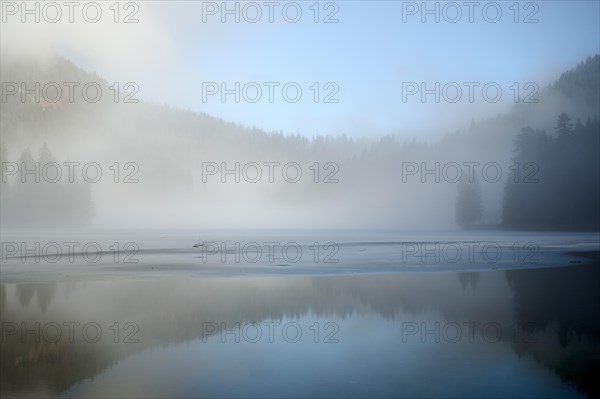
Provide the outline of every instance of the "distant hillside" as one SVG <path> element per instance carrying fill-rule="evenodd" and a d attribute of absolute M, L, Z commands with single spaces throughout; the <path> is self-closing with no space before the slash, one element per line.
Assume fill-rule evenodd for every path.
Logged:
<path fill-rule="evenodd" d="M 436 163 L 497 162 L 505 169 L 502 180 L 496 183 L 481 182 L 482 224 L 500 224 L 502 216 L 504 190 L 513 160 L 514 140 L 524 127 L 545 128 L 551 135 L 558 115 L 565 111 L 574 122 L 598 115 L 600 83 L 600 56 L 595 55 L 564 74 L 552 85 L 541 91 L 537 104 L 517 104 L 507 113 L 487 120 L 475 120 L 468 131 L 447 134 L 438 142 L 427 144 L 418 139 L 402 141 L 392 135 L 370 140 L 351 139 L 345 136 L 323 136 L 310 139 L 297 134 L 270 132 L 234 124 L 202 113 L 143 102 L 124 103 L 125 90 L 122 81 L 119 101 L 115 102 L 110 83 L 58 56 L 50 60 L 28 60 L 3 57 L 1 61 L 2 82 L 25 82 L 27 88 L 34 88 L 34 82 L 80 82 L 80 87 L 89 82 L 100 85 L 103 95 L 97 103 L 82 101 L 81 90 L 75 90 L 75 101 L 68 102 L 66 87 L 60 102 L 37 101 L 29 94 L 23 103 L 19 94 L 9 96 L 1 105 L 2 156 L 6 161 L 17 161 L 29 149 L 26 159 L 37 161 L 45 143 L 51 159 L 101 162 L 107 166 L 117 162 L 134 162 L 139 165 L 141 182 L 134 186 L 96 184 L 91 186 L 91 206 L 85 205 L 82 209 L 94 209 L 81 217 L 81 221 L 113 220 L 137 225 L 155 219 L 145 216 L 152 213 L 158 223 L 186 223 L 190 225 L 248 227 L 379 227 L 398 228 L 455 227 L 457 185 L 443 180 L 438 184 L 424 183 L 418 174 L 403 182 L 403 166 L 407 161 L 430 167 Z M 303 166 L 304 176 L 300 183 L 221 184 L 218 177 L 206 183 L 201 178 L 202 162 L 262 162 L 266 161 L 295 162 Z M 315 162 L 320 166 L 319 180 L 330 170 L 323 170 L 323 165 L 330 163 L 337 165 L 336 184 L 315 184 L 311 179 Z M 28 212 L 17 201 L 11 210 L 16 224 Z M 15 195 L 20 185 L 13 179 L 2 190 Z M 59 201 L 62 209 L 70 209 L 65 196 Z M 318 225 L 301 216 L 307 212 L 313 215 Z M 119 207 L 113 203 L 114 198 L 119 198 Z M 84 190 L 79 197 L 90 197 Z M 208 209 L 220 209 L 224 212 L 212 212 Z M 60 212 L 51 219 L 60 220 Z"/>
<path fill-rule="evenodd" d="M 600 108 L 600 93 L 598 89 L 600 86 L 600 54 L 593 57 L 589 57 L 586 61 L 579 64 L 573 69 L 562 74 L 558 80 L 551 88 L 560 92 L 569 99 L 575 101 L 582 102 L 590 108 L 585 111 L 598 111 Z"/>
<path fill-rule="evenodd" d="M 7 96 L 7 101 L 3 101 L 1 110 L 3 116 L 0 126 L 2 130 L 2 138 L 8 144 L 28 139 L 39 140 L 52 140 L 46 133 L 55 129 L 58 136 L 65 136 L 65 126 L 77 126 L 78 134 L 90 130 L 89 122 L 99 118 L 104 118 L 108 112 L 114 113 L 114 119 L 123 117 L 138 124 L 140 128 L 155 130 L 167 129 L 183 136 L 202 136 L 211 144 L 219 144 L 212 140 L 216 137 L 230 145 L 229 141 L 247 146 L 263 146 L 271 144 L 274 148 L 283 149 L 290 144 L 295 150 L 299 147 L 308 148 L 310 140 L 295 134 L 281 132 L 267 132 L 263 130 L 239 125 L 202 113 L 139 101 L 139 95 L 134 95 L 128 100 L 133 100 L 137 103 L 127 103 L 125 97 L 133 92 L 133 89 L 124 89 L 123 85 L 128 82 L 120 82 L 120 101 L 115 105 L 114 96 L 115 90 L 110 87 L 113 82 L 108 82 L 95 73 L 91 73 L 79 68 L 63 57 L 57 55 L 52 60 L 32 60 L 3 58 L 1 62 L 2 82 L 24 83 L 28 90 L 35 88 L 35 82 L 40 82 L 41 89 L 47 83 L 56 82 L 62 89 L 62 97 L 56 103 L 44 100 L 55 96 L 55 90 L 49 86 L 47 96 L 41 96 L 37 101 L 33 94 L 26 94 L 21 102 L 21 93 Z M 348 151 L 351 140 L 344 136 L 336 138 L 326 137 L 318 137 L 311 141 L 317 147 L 321 147 L 336 143 L 330 150 L 335 151 L 334 147 L 339 146 L 341 151 Z M 82 87 L 87 83 L 99 84 L 103 95 L 98 102 L 92 103 L 82 97 Z M 75 82 L 80 84 L 74 88 L 74 102 L 69 102 L 68 87 L 64 82 Z M 93 87 L 89 89 L 93 98 L 95 91 Z"/>
<path fill-rule="evenodd" d="M 29 60 L 13 60 L 6 57 L 1 60 L 2 82 L 25 82 L 28 88 L 33 87 L 33 82 L 79 82 L 83 84 L 96 81 L 102 88 L 103 98 L 96 104 L 90 104 L 83 101 L 79 92 L 75 89 L 75 101 L 71 104 L 67 99 L 67 88 L 63 87 L 63 98 L 55 103 L 49 103 L 42 98 L 36 102 L 31 95 L 26 95 L 26 103 L 21 103 L 19 94 L 8 96 L 8 101 L 2 101 L 2 119 L 1 124 L 3 139 L 8 143 L 29 137 L 34 139 L 40 132 L 63 122 L 68 117 L 69 122 L 87 120 L 103 112 L 115 112 L 118 108 L 113 100 L 114 91 L 109 88 L 110 84 L 96 74 L 87 72 L 77 67 L 61 56 L 42 63 Z M 490 136 L 501 135 L 501 141 L 506 143 L 507 129 L 516 135 L 524 126 L 552 127 L 543 125 L 562 112 L 568 113 L 574 120 L 579 119 L 583 120 L 600 114 L 600 55 L 595 55 L 560 76 L 556 82 L 541 91 L 537 96 L 540 101 L 536 104 L 516 104 L 511 111 L 494 118 L 476 121 L 467 132 L 448 134 L 444 146 L 454 140 L 456 147 L 464 146 L 462 135 L 467 134 L 469 143 L 480 141 L 475 136 L 488 140 Z M 352 145 L 353 140 L 343 136 L 338 138 L 320 137 L 310 140 L 294 134 L 279 132 L 267 132 L 259 129 L 237 125 L 203 113 L 143 103 L 137 104 L 127 104 L 127 111 L 132 113 L 130 120 L 141 114 L 150 127 L 159 127 L 166 124 L 177 128 L 178 133 L 185 135 L 203 135 L 210 140 L 215 134 L 223 141 L 233 141 L 244 146 L 259 142 L 261 146 L 271 143 L 280 150 L 291 144 L 295 150 L 300 146 L 307 150 L 315 150 L 309 143 L 320 147 L 327 146 L 327 150 L 351 156 L 365 147 Z M 128 93 L 121 88 L 121 97 Z M 474 114 L 473 119 L 478 119 Z"/>

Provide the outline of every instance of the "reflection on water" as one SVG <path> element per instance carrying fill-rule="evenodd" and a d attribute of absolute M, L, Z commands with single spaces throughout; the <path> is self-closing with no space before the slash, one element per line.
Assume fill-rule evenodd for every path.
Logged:
<path fill-rule="evenodd" d="M 202 278 L 190 279 L 105 280 L 0 285 L 2 340 L 0 383 L 2 395 L 34 394 L 69 396 L 193 397 L 204 396 L 290 397 L 311 396 L 468 397 L 599 397 L 600 324 L 597 319 L 600 297 L 597 290 L 600 274 L 597 265 L 562 268 L 459 273 L 451 272 L 411 273 L 347 276 L 295 276 Z"/>

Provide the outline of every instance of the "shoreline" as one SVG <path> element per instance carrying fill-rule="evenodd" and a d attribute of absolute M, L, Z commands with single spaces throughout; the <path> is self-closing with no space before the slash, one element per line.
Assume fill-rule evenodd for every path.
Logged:
<path fill-rule="evenodd" d="M 45 283 L 75 281 L 120 280 L 189 279 L 252 278 L 277 277 L 320 277 L 388 275 L 426 273 L 477 273 L 576 267 L 588 266 L 596 266 L 600 264 L 600 249 L 554 251 L 545 254 L 552 262 L 523 265 L 518 263 L 500 264 L 479 263 L 446 265 L 438 264 L 429 265 L 416 263 L 408 264 L 359 264 L 335 265 L 331 267 L 320 265 L 281 265 L 271 264 L 267 265 L 227 264 L 203 264 L 197 256 L 198 263 L 191 261 L 168 264 L 145 264 L 141 263 L 124 265 L 107 264 L 89 265 L 84 263 L 64 265 L 17 264 L 9 265 L 5 263 L 0 265 L 0 284 Z"/>

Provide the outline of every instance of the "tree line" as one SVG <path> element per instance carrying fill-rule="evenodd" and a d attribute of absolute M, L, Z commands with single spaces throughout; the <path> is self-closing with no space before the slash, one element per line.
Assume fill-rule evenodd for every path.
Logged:
<path fill-rule="evenodd" d="M 0 204 L 2 216 L 2 225 L 8 227 L 14 226 L 23 227 L 52 227 L 61 226 L 65 227 L 86 226 L 91 224 L 94 214 L 91 189 L 90 185 L 75 176 L 72 183 L 64 176 L 57 180 L 53 174 L 50 178 L 44 177 L 41 171 L 45 164 L 58 163 L 45 143 L 37 157 L 33 156 L 30 148 L 25 148 L 17 160 L 8 159 L 8 153 L 6 145 L 2 142 L 0 150 L 0 160 L 2 164 L 2 177 L 0 193 Z M 27 171 L 25 176 L 22 171 Z"/>
<path fill-rule="evenodd" d="M 598 231 L 600 226 L 600 124 L 597 117 L 589 118 L 584 124 L 579 120 L 573 125 L 569 116 L 564 112 L 557 117 L 553 134 L 548 134 L 544 129 L 524 128 L 514 142 L 514 163 L 521 165 L 536 165 L 536 179 L 508 178 L 504 191 L 501 227 L 510 229 L 531 230 Z M 483 210 L 480 184 L 476 180 L 472 182 L 459 182 L 456 210 L 456 222 L 463 227 L 475 227 L 481 222 Z"/>

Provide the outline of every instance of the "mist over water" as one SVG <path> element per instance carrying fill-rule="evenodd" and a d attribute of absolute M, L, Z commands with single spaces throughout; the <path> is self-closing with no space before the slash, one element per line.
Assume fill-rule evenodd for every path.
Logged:
<path fill-rule="evenodd" d="M 598 327 L 595 322 L 600 244 L 600 5 L 596 2 L 238 2 L 234 1 L 26 2 L 1 1 L 0 40 L 1 113 L 0 124 L 0 327 L 2 396 L 119 397 L 376 397 L 598 397 Z"/>
<path fill-rule="evenodd" d="M 3 221 L 8 226 L 26 225 L 177 228 L 386 228 L 415 229 L 457 228 L 456 213 L 459 181 L 478 185 L 482 204 L 476 223 L 499 225 L 503 220 L 506 185 L 546 182 L 558 175 L 552 160 L 562 170 L 571 159 L 557 160 L 548 149 L 549 162 L 534 153 L 524 153 L 516 166 L 515 140 L 523 128 L 544 129 L 550 137 L 557 138 L 556 120 L 565 111 L 573 128 L 579 119 L 585 128 L 572 141 L 583 177 L 579 188 L 588 190 L 592 205 L 599 195 L 594 180 L 598 177 L 597 128 L 592 119 L 598 115 L 598 57 L 594 57 L 598 44 L 582 27 L 574 33 L 586 38 L 587 52 L 579 56 L 569 54 L 570 64 L 553 54 L 544 64 L 549 71 L 561 65 L 564 69 L 551 76 L 543 68 L 517 77 L 505 70 L 507 59 L 489 71 L 484 81 L 481 70 L 460 81 L 464 72 L 442 81 L 456 66 L 436 66 L 437 74 L 403 73 L 372 77 L 378 89 L 362 97 L 355 92 L 372 76 L 367 72 L 355 77 L 353 85 L 342 80 L 342 70 L 316 69 L 283 71 L 269 61 L 278 43 L 268 40 L 255 47 L 269 53 L 246 56 L 253 61 L 245 68 L 231 64 L 225 52 L 249 39 L 280 33 L 299 39 L 306 31 L 332 41 L 348 29 L 343 22 L 319 23 L 303 20 L 296 25 L 275 17 L 255 24 L 246 22 L 248 10 L 238 3 L 240 22 L 212 2 L 171 5 L 160 2 L 124 7 L 120 14 L 135 16 L 137 23 L 115 23 L 116 11 L 104 7 L 105 17 L 92 24 L 74 11 L 73 24 L 65 18 L 50 24 L 40 3 L 40 23 L 21 23 L 21 9 L 6 4 L 2 38 L 3 124 L 3 191 L 25 187 L 41 194 L 38 203 L 5 200 L 15 217 Z M 351 129 L 317 129 L 310 117 L 292 130 L 274 129 L 246 117 L 248 110 L 279 120 L 281 115 L 316 115 L 325 127 L 342 112 L 369 119 L 390 116 L 389 104 L 393 104 L 396 121 L 385 132 L 365 126 L 358 132 Z M 323 4 L 321 19 L 332 13 L 354 24 L 358 10 L 380 18 L 391 11 L 405 22 L 398 34 L 427 28 L 411 3 L 362 5 L 358 3 L 340 8 Z M 397 62 L 404 65 L 417 54 L 387 41 L 367 64 Z M 507 32 L 524 28 L 545 32 L 555 16 L 554 5 L 546 9 L 546 19 L 533 24 L 517 24 L 507 16 L 496 29 Z M 484 18 L 459 24 L 460 33 L 482 29 L 483 34 L 494 36 Z M 238 110 L 234 122 L 204 113 L 214 107 L 223 110 Z M 291 59 L 304 55 L 306 65 L 319 58 L 303 47 L 292 46 Z M 500 54 L 489 49 L 466 70 Z M 352 108 L 364 100 L 379 105 L 379 110 Z M 174 71 L 198 67 L 193 77 Z M 577 144 L 592 151 L 587 157 L 580 157 Z M 598 213 L 588 216 L 591 228 L 597 227 Z M 177 92 L 188 102 L 167 102 Z M 408 128 L 411 117 L 422 122 L 420 128 Z M 561 181 L 551 182 L 556 193 L 564 192 Z M 449 24 L 432 22 L 429 26 L 434 32 Z M 193 51 L 202 61 L 176 52 Z M 175 16 L 184 24 L 176 30 L 172 25 Z M 177 41 L 185 28 L 191 28 L 185 40 Z M 447 113 L 453 114 L 451 123 L 442 122 Z M 432 34 L 423 34 L 424 43 L 430 43 Z M 583 14 L 590 5 L 585 2 L 578 11 Z M 480 107 L 493 108 L 493 113 L 480 112 Z M 342 40 L 338 52 L 348 54 Z M 191 22 L 204 21 L 200 30 Z M 203 51 L 209 42 L 214 52 Z M 368 52 L 359 46 L 353 53 Z M 584 212 L 594 212 L 590 203 Z"/>

